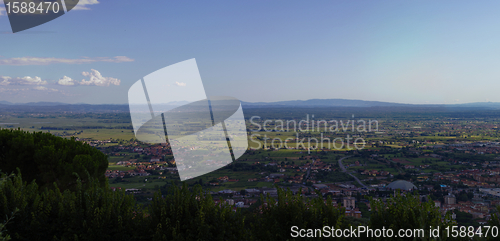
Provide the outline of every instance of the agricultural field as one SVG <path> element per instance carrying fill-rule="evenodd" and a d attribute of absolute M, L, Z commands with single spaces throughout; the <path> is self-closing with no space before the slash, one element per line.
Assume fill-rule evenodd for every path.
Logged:
<path fill-rule="evenodd" d="M 306 181 L 306 170 L 298 168 L 309 165 L 316 159 L 331 166 L 333 172 L 311 173 L 313 181 L 316 175 L 324 180 L 351 180 L 340 172 L 337 162 L 341 157 L 350 156 L 342 162 L 348 169 L 361 179 L 368 177 L 359 173 L 364 170 L 375 170 L 388 172 L 393 175 L 426 175 L 431 173 L 460 170 L 479 167 L 481 163 L 495 161 L 498 156 L 496 153 L 479 153 L 472 150 L 450 149 L 452 145 L 469 145 L 480 142 L 492 143 L 500 141 L 500 113 L 477 113 L 473 115 L 457 112 L 390 110 L 326 108 L 295 108 L 291 109 L 269 108 L 250 108 L 245 110 L 247 128 L 249 137 L 249 150 L 232 164 L 221 168 L 215 171 L 187 181 L 189 185 L 202 182 L 203 186 L 213 192 L 226 189 L 237 190 L 248 188 L 272 187 L 276 184 L 283 186 L 293 185 L 282 179 L 277 182 L 261 181 L 272 173 L 282 173 L 288 178 L 301 176 L 300 182 Z M 82 141 L 89 143 L 108 155 L 109 171 L 126 171 L 135 170 L 136 166 L 126 166 L 116 164 L 122 161 L 142 162 L 145 168 L 154 157 L 170 167 L 175 167 L 175 161 L 167 146 L 161 147 L 162 153 L 135 152 L 134 149 L 150 149 L 153 145 L 139 142 L 134 135 L 129 115 L 126 111 L 76 112 L 38 112 L 34 109 L 30 112 L 2 112 L 0 116 L 0 128 L 18 128 L 28 131 L 47 132 L 66 138 L 74 137 Z M 148 177 L 126 177 L 119 181 L 110 178 L 110 185 L 125 188 L 153 189 L 179 180 L 178 174 L 159 175 L 152 171 Z M 219 182 L 213 186 L 209 184 L 224 176 L 234 181 Z M 366 132 L 362 125 L 357 125 L 363 121 L 373 124 Z M 356 148 L 355 141 L 359 144 L 361 139 L 364 144 L 363 148 Z M 286 126 L 286 122 L 297 123 L 294 127 Z M 442 145 L 445 149 L 433 147 Z M 408 169 L 404 166 L 414 166 Z"/>

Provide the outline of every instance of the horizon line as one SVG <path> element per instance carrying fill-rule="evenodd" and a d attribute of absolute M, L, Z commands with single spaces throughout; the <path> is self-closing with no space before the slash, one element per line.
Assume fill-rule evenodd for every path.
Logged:
<path fill-rule="evenodd" d="M 500 102 L 485 101 L 481 102 L 476 102 L 454 103 L 407 103 L 395 102 L 372 100 L 350 99 L 332 98 L 330 99 L 315 99 L 297 100 L 299 99 L 292 100 L 268 101 L 259 101 L 255 102 L 245 101 L 239 100 L 242 102 L 252 104 L 272 104 L 274 103 L 299 101 L 303 102 L 317 100 L 321 101 L 330 100 L 356 101 L 369 102 L 375 102 L 388 104 L 407 105 L 423 105 L 427 106 L 446 105 L 459 105 L 487 103 L 500 103 Z M 67 103 L 55 101 L 43 101 L 33 102 L 35 101 L 27 102 L 12 102 L 5 100 L 0 100 L 0 105 L 2 105 L 1 102 L 8 102 L 7 106 L 8 105 L 16 105 L 35 104 L 46 103 L 50 104 L 71 105 L 129 105 L 129 103 L 98 103 L 94 104 L 86 103 Z M 186 102 L 184 101 L 173 101 L 176 102 Z M 168 103 L 160 103 L 163 104 L 168 104 L 173 105 Z"/>

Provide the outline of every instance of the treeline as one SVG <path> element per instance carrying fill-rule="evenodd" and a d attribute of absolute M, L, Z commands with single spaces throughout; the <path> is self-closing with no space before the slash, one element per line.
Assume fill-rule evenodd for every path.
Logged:
<path fill-rule="evenodd" d="M 62 191 L 57 187 L 40 189 L 35 182 L 28 183 L 22 180 L 21 173 L 8 175 L 3 174 L 0 183 L 0 217 L 10 218 L 9 222 L 4 226 L 0 237 L 8 235 L 15 240 L 292 240 L 292 226 L 302 229 L 323 230 L 324 226 L 344 230 L 357 225 L 355 220 L 346 218 L 344 208 L 334 206 L 330 199 L 325 200 L 320 196 L 313 199 L 307 199 L 302 195 L 279 189 L 277 198 L 262 196 L 255 206 L 249 209 L 238 209 L 234 212 L 232 206 L 215 202 L 211 195 L 207 195 L 198 185 L 193 188 L 172 186 L 167 193 L 156 192 L 149 207 L 139 206 L 132 196 L 122 191 L 114 191 L 92 179 L 89 185 L 83 185 L 80 179 L 76 189 Z M 440 238 L 432 240 L 454 240 L 458 238 L 447 238 L 444 227 L 457 225 L 448 214 L 443 221 L 440 213 L 432 201 L 421 203 L 417 195 L 398 195 L 384 202 L 371 199 L 372 212 L 367 226 L 373 229 L 424 229 L 426 237 L 418 240 L 431 240 L 428 235 L 429 227 L 440 227 Z M 355 240 L 386 240 L 387 238 L 373 238 L 360 236 Z M 313 231 L 317 237 L 309 239 L 331 239 L 322 232 L 320 238 L 317 231 Z M 498 216 L 494 215 L 489 225 L 499 225 Z M 406 240 L 393 238 L 392 240 Z"/>
<path fill-rule="evenodd" d="M 37 132 L 32 133 L 20 130 L 6 129 L 0 130 L 0 170 L 5 173 L 12 173 L 18 168 L 22 171 L 25 181 L 31 182 L 35 179 L 39 187 L 52 187 L 54 182 L 63 190 L 75 188 L 77 179 L 80 178 L 84 184 L 88 183 L 91 177 L 98 180 L 102 183 L 106 180 L 105 173 L 108 166 L 107 156 L 95 148 L 87 144 L 70 139 L 65 139 L 61 137 L 57 137 L 49 133 Z"/>

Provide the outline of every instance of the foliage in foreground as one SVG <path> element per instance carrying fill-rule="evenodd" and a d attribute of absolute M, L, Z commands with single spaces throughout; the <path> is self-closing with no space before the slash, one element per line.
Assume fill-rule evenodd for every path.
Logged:
<path fill-rule="evenodd" d="M 291 227 L 296 226 L 305 229 L 315 229 L 327 226 L 337 228 L 347 228 L 348 224 L 344 222 L 345 212 L 344 208 L 334 206 L 333 202 L 329 197 L 325 202 L 320 194 L 317 198 L 309 200 L 304 197 L 301 193 L 295 195 L 289 190 L 285 190 L 278 188 L 278 198 L 266 197 L 261 196 L 261 202 L 266 204 L 262 208 L 262 214 L 257 215 L 251 226 L 254 231 L 253 235 L 258 240 L 286 240 L 291 238 Z"/>
<path fill-rule="evenodd" d="M 352 224 L 343 216 L 344 209 L 336 207 L 329 200 L 325 201 L 320 197 L 314 199 L 306 200 L 303 196 L 279 189 L 277 199 L 262 196 L 260 202 L 252 211 L 240 209 L 234 212 L 232 206 L 217 204 L 210 195 L 206 195 L 198 185 L 194 188 L 172 186 L 168 193 L 156 193 L 149 207 L 138 206 L 132 195 L 128 195 L 123 191 L 112 191 L 106 185 L 102 186 L 97 180 L 91 180 L 85 189 L 78 179 L 76 189 L 61 191 L 56 187 L 48 189 L 39 189 L 37 182 L 23 182 L 20 173 L 9 176 L 3 174 L 0 183 L 0 223 L 6 224 L 0 232 L 0 238 L 9 236 L 14 240 L 291 240 L 291 226 L 297 226 L 304 229 L 320 229 L 325 226 L 345 229 Z M 441 231 L 447 225 L 455 225 L 450 221 L 442 221 L 439 212 L 429 203 L 419 203 L 416 195 L 400 196 L 391 199 L 385 204 L 375 200 L 370 201 L 374 209 L 369 222 L 370 228 L 423 228 L 427 230 L 429 226 L 441 226 Z M 489 225 L 499 225 L 498 215 L 494 217 Z M 378 240 L 366 238 L 356 238 L 360 240 Z M 5 217 L 10 219 L 7 224 Z"/>
<path fill-rule="evenodd" d="M 66 190 L 62 191 L 57 187 L 40 191 L 36 182 L 27 183 L 22 181 L 21 174 L 9 176 L 2 175 L 3 180 L 0 186 L 0 217 L 10 214 L 15 209 L 19 210 L 11 221 L 6 225 L 7 233 L 15 240 L 116 240 L 120 239 L 126 240 L 132 237 L 140 238 L 144 235 L 139 233 L 143 223 L 143 216 L 133 197 L 122 192 L 113 192 L 106 187 L 102 188 L 97 181 L 91 181 L 89 187 L 84 189 L 80 180 L 77 181 L 77 187 L 75 191 Z"/>
<path fill-rule="evenodd" d="M 154 233 L 153 240 L 244 240 L 252 235 L 244 227 L 245 222 L 244 217 L 240 212 L 233 212 L 232 206 L 226 205 L 220 205 L 216 204 L 210 195 L 205 195 L 200 186 L 195 187 L 192 191 L 185 186 L 180 188 L 173 186 L 170 194 L 162 195 L 160 191 L 155 194 L 149 209 L 148 223 L 150 224 L 150 233 Z"/>
<path fill-rule="evenodd" d="M 451 240 L 447 236 L 443 228 L 447 226 L 456 226 L 457 224 L 451 217 L 449 213 L 445 216 L 443 221 L 439 208 L 435 206 L 434 202 L 429 199 L 427 202 L 420 202 L 418 194 L 404 196 L 399 194 L 386 200 L 386 202 L 379 200 L 370 199 L 372 210 L 370 218 L 369 227 L 373 229 L 381 229 L 383 228 L 395 230 L 417 230 L 424 230 L 425 237 L 417 238 L 420 240 Z M 430 238 L 428 229 L 437 227 L 440 226 L 439 238 Z M 384 240 L 381 238 L 377 240 Z"/>
<path fill-rule="evenodd" d="M 6 173 L 14 172 L 18 168 L 22 170 L 25 181 L 31 182 L 35 179 L 39 187 L 53 187 L 54 181 L 61 190 L 71 189 L 75 189 L 77 184 L 76 181 L 79 176 L 85 185 L 89 178 L 98 179 L 102 185 L 105 183 L 106 178 L 104 174 L 108 166 L 107 156 L 103 153 L 87 144 L 70 139 L 55 136 L 49 133 L 44 133 L 40 132 L 32 133 L 20 130 L 8 129 L 0 129 L 0 170 Z"/>

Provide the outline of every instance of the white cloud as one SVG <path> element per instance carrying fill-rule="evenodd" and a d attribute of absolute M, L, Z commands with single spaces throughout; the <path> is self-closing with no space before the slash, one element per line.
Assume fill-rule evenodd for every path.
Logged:
<path fill-rule="evenodd" d="M 181 82 L 177 82 L 177 81 L 174 83 L 178 86 L 185 87 L 186 85 L 186 83 Z"/>
<path fill-rule="evenodd" d="M 120 80 L 115 78 L 109 77 L 104 77 L 96 70 L 91 68 L 91 72 L 82 72 L 82 75 L 86 77 L 90 77 L 88 81 L 83 80 L 79 83 L 82 85 L 88 85 L 105 86 L 109 86 L 110 84 L 115 85 L 120 85 Z"/>
<path fill-rule="evenodd" d="M 82 76 L 90 78 L 87 80 L 83 79 L 80 81 L 71 78 L 67 76 L 64 76 L 54 83 L 54 84 L 65 86 L 88 85 L 101 86 L 120 85 L 121 81 L 120 79 L 109 77 L 103 77 L 101 73 L 94 69 L 89 72 L 82 72 Z M 27 76 L 23 77 L 18 77 L 0 76 L 0 86 L 17 85 L 34 85 L 38 86 L 42 85 L 46 85 L 49 83 L 45 80 L 40 79 L 42 78 L 36 76 L 34 77 Z M 175 83 L 180 86 L 185 86 L 185 83 Z M 36 87 L 37 90 L 46 90 L 41 87 Z"/>
<path fill-rule="evenodd" d="M 46 90 L 49 88 L 42 86 L 36 86 L 38 87 L 34 87 L 34 89 L 39 90 Z"/>
<path fill-rule="evenodd" d="M 35 76 L 36 77 L 31 77 L 29 76 L 12 78 L 8 76 L 0 76 L 0 85 L 46 85 L 47 83 L 48 82 L 43 80 L 39 77 Z"/>
<path fill-rule="evenodd" d="M 9 94 L 16 94 L 20 92 L 23 92 L 31 90 L 29 88 L 25 88 L 19 89 L 20 88 L 14 89 L 0 88 L 0 92 L 5 92 Z"/>
<path fill-rule="evenodd" d="M 59 79 L 57 82 L 57 84 L 67 86 L 72 86 L 78 84 L 78 81 L 71 79 L 70 77 L 64 76 L 64 77 Z"/>
<path fill-rule="evenodd" d="M 0 76 L 0 85 L 8 85 L 12 82 L 8 81 L 12 78 L 11 77 L 5 76 Z"/>
<path fill-rule="evenodd" d="M 99 57 L 93 58 L 85 57 L 77 59 L 58 58 L 46 57 L 25 57 L 0 59 L 0 65 L 38 65 L 61 64 L 85 64 L 97 62 L 111 62 L 115 63 L 128 62 L 134 61 L 135 60 L 125 56 L 116 56 L 111 58 L 109 57 Z"/>
<path fill-rule="evenodd" d="M 96 0 L 80 0 L 77 5 L 72 9 L 75 10 L 89 10 L 91 9 L 86 6 L 88 5 L 92 5 L 100 3 Z"/>
<path fill-rule="evenodd" d="M 0 93 L 11 94 L 17 95 L 20 94 L 26 94 L 26 92 L 32 92 L 27 94 L 33 94 L 33 91 L 41 91 L 45 93 L 50 93 L 55 92 L 59 93 L 63 95 L 72 96 L 64 91 L 52 88 L 48 88 L 41 85 L 48 85 L 47 81 L 43 80 L 39 77 L 32 77 L 28 76 L 22 77 L 14 77 L 14 78 L 7 76 L 0 76 L 0 86 L 4 86 L 35 85 L 34 87 L 30 88 L 6 88 L 0 87 Z"/>
<path fill-rule="evenodd" d="M 43 81 L 40 77 L 36 77 L 36 75 L 34 78 L 27 76 L 25 77 L 13 79 L 15 82 L 16 83 L 20 85 L 46 85 L 47 83 L 47 81 Z"/>
<path fill-rule="evenodd" d="M 59 92 L 61 91 L 56 89 L 50 88 L 49 88 L 42 86 L 37 86 L 33 88 L 33 89 L 41 91 L 52 92 Z"/>
<path fill-rule="evenodd" d="M 4 15 L 5 9 L 3 1 L 4 0 L 0 0 L 0 16 Z"/>
<path fill-rule="evenodd" d="M 130 62 L 134 61 L 134 60 L 128 57 L 124 56 L 116 56 L 114 57 L 115 61 L 124 62 Z"/>
<path fill-rule="evenodd" d="M 101 73 L 95 69 L 91 69 L 91 71 L 89 72 L 82 72 L 82 76 L 89 77 L 89 80 L 82 79 L 81 81 L 75 80 L 67 76 L 65 76 L 59 79 L 55 84 L 67 86 L 84 85 L 104 86 L 115 85 L 120 85 L 121 81 L 121 80 L 115 78 L 109 77 L 103 77 Z"/>
<path fill-rule="evenodd" d="M 0 93 L 15 94 L 17 95 L 18 94 L 22 93 L 35 91 L 50 92 L 56 92 L 60 93 L 64 95 L 69 95 L 63 91 L 57 89 L 49 88 L 42 86 L 37 86 L 33 88 L 0 88 Z"/>

